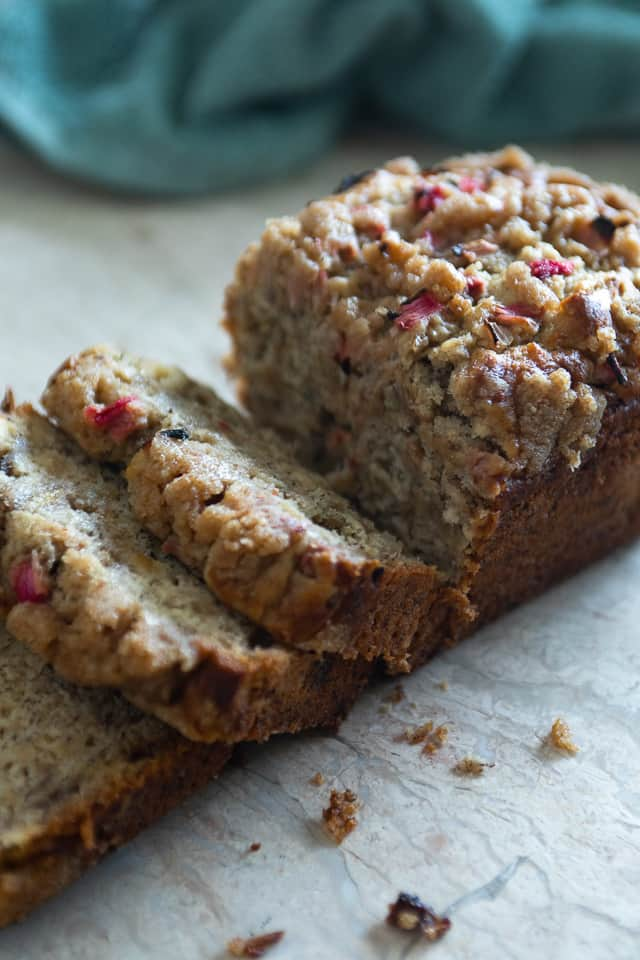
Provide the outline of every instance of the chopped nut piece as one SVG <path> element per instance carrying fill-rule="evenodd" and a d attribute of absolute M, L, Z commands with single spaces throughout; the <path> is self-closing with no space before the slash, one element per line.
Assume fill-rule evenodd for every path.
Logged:
<path fill-rule="evenodd" d="M 460 254 L 467 263 L 471 263 L 483 257 L 497 252 L 499 248 L 497 244 L 485 238 L 480 238 L 464 244 L 455 245 L 461 248 Z"/>
<path fill-rule="evenodd" d="M 386 923 L 406 932 L 420 932 L 429 942 L 438 940 L 447 933 L 451 926 L 451 922 L 448 918 L 439 916 L 416 896 L 405 893 L 400 893 L 395 903 L 389 905 L 389 911 Z"/>
<path fill-rule="evenodd" d="M 385 703 L 396 704 L 404 700 L 406 696 L 403 688 L 401 684 L 396 684 L 393 689 L 384 699 Z"/>
<path fill-rule="evenodd" d="M 536 320 L 540 315 L 540 311 L 538 307 L 532 305 L 521 303 L 517 303 L 506 306 L 502 304 L 495 304 L 493 311 L 494 317 L 500 323 L 507 326 L 512 325 L 525 324 L 526 320 Z"/>
<path fill-rule="evenodd" d="M 360 803 L 355 793 L 350 790 L 341 791 L 333 790 L 330 796 L 330 805 L 322 811 L 327 830 L 339 845 L 354 829 L 359 824 L 355 815 L 360 807 Z"/>
<path fill-rule="evenodd" d="M 324 776 L 321 772 L 317 772 L 310 779 L 309 783 L 315 786 L 320 786 L 324 784 L 325 780 Z"/>
<path fill-rule="evenodd" d="M 495 764 L 482 761 L 470 756 L 466 756 L 456 763 L 452 769 L 454 773 L 460 776 L 464 776 L 477 777 L 483 775 L 485 769 L 493 767 Z"/>
<path fill-rule="evenodd" d="M 229 954 L 235 957 L 257 958 L 261 957 L 272 947 L 281 941 L 284 936 L 284 931 L 277 931 L 253 937 L 249 939 L 235 938 L 228 943 L 227 947 Z"/>
<path fill-rule="evenodd" d="M 577 753 L 580 748 L 573 742 L 571 732 L 567 723 L 559 717 L 553 723 L 550 731 L 547 737 L 547 743 L 557 750 L 573 755 Z"/>

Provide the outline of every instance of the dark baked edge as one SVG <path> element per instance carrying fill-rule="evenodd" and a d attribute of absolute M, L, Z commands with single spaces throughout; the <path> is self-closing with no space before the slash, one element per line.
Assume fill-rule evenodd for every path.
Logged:
<path fill-rule="evenodd" d="M 497 503 L 498 513 L 495 530 L 483 543 L 475 558 L 478 567 L 471 579 L 470 598 L 478 613 L 477 625 L 490 621 L 514 606 L 532 598 L 599 559 L 640 534 L 640 400 L 622 401 L 615 398 L 609 402 L 596 446 L 584 456 L 582 465 L 573 472 L 557 460 L 549 462 L 545 470 L 532 479 L 513 482 Z"/>

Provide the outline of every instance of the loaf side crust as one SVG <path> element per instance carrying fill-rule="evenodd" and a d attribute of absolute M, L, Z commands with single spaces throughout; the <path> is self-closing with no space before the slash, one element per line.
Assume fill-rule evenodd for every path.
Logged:
<path fill-rule="evenodd" d="M 476 626 L 494 619 L 504 611 L 535 596 L 640 535 L 640 400 L 612 403 L 605 413 L 596 446 L 585 456 L 579 469 L 572 471 L 559 458 L 549 463 L 539 475 L 513 484 L 501 499 L 495 530 L 480 547 L 470 586 L 470 598 L 479 615 Z"/>

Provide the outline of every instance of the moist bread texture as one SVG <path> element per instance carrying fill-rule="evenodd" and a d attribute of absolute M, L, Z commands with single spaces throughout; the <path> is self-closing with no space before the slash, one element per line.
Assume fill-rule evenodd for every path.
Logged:
<path fill-rule="evenodd" d="M 0 922 L 0 928 L 25 916 L 31 909 L 60 890 L 106 854 L 128 840 L 220 771 L 231 750 L 222 744 L 209 746 L 190 742 L 154 718 L 143 715 L 115 692 L 74 688 L 57 677 L 50 668 L 0 627 Z"/>
<path fill-rule="evenodd" d="M 107 347 L 93 347 L 67 360 L 51 379 L 42 399 L 50 415 L 94 458 L 127 465 L 126 475 L 131 505 L 138 519 L 163 542 L 163 548 L 199 574 L 221 600 L 238 610 L 286 644 L 319 652 L 336 652 L 347 658 L 384 656 L 391 670 L 407 669 L 409 647 L 441 598 L 442 579 L 436 570 L 409 556 L 394 537 L 380 532 L 319 476 L 296 464 L 279 439 L 247 420 L 213 393 L 174 368 L 122 354 Z M 462 594 L 456 600 L 464 607 Z"/>
<path fill-rule="evenodd" d="M 0 416 L 0 605 L 4 605 L 8 630 L 46 660 L 65 678 L 84 685 L 115 687 L 136 705 L 166 721 L 194 740 L 234 742 L 243 739 L 264 739 L 274 733 L 316 726 L 336 726 L 368 679 L 374 666 L 360 658 L 346 661 L 336 656 L 317 656 L 284 647 L 218 602 L 211 592 L 176 561 L 162 555 L 154 540 L 143 532 L 129 509 L 126 488 L 116 471 L 93 464 L 64 434 L 27 406 Z"/>
<path fill-rule="evenodd" d="M 620 186 L 596 183 L 575 171 L 539 164 L 515 146 L 494 153 L 467 155 L 422 171 L 412 159 L 399 159 L 361 176 L 347 189 L 308 205 L 298 216 L 269 221 L 261 241 L 246 250 L 227 293 L 225 322 L 235 344 L 232 362 L 243 399 L 255 418 L 291 438 L 305 462 L 329 474 L 331 481 L 413 550 L 468 590 L 483 620 L 600 555 L 638 531 L 637 452 L 640 334 L 640 199 Z M 587 494 L 586 511 L 570 498 Z"/>

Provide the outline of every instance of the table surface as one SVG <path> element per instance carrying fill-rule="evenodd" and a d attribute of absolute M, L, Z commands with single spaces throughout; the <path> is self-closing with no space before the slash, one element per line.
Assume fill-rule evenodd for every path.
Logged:
<path fill-rule="evenodd" d="M 233 936 L 284 928 L 286 938 L 268 956 L 278 960 L 386 960 L 433 955 L 443 960 L 560 957 L 564 960 L 630 960 L 640 955 L 640 645 L 639 548 L 626 549 L 501 620 L 404 681 L 405 700 L 385 705 L 391 683 L 368 691 L 336 737 L 322 734 L 275 739 L 267 745 L 242 747 L 242 765 L 233 765 L 213 784 L 20 925 L 0 933 L 2 960 L 112 960 L 216 960 Z M 217 325 L 223 289 L 244 246 L 258 236 L 265 217 L 298 210 L 308 199 L 326 193 L 345 172 L 371 167 L 388 156 L 413 150 L 427 162 L 441 155 L 435 147 L 377 138 L 344 145 L 309 171 L 283 183 L 213 198 L 168 202 L 116 198 L 59 179 L 7 147 L 0 150 L 0 289 L 2 298 L 0 384 L 13 384 L 19 399 L 36 399 L 48 375 L 68 353 L 105 340 L 176 364 L 232 396 L 219 365 L 227 344 Z M 402 890 L 416 893 L 453 919 L 450 934 L 437 945 L 428 946 L 383 925 L 387 905 Z M 593 174 L 640 187 L 637 146 L 587 144 L 539 150 L 553 160 L 575 164 Z M 362 802 L 359 827 L 339 848 L 327 841 L 320 816 L 332 787 L 355 789 Z M 427 719 L 448 725 L 450 741 L 430 759 L 396 736 Z M 543 740 L 556 716 L 567 719 L 581 750 L 574 758 L 552 754 Z M 494 764 L 478 779 L 460 778 L 451 769 L 466 754 Z M 308 782 L 318 770 L 326 779 L 320 788 Z"/>

